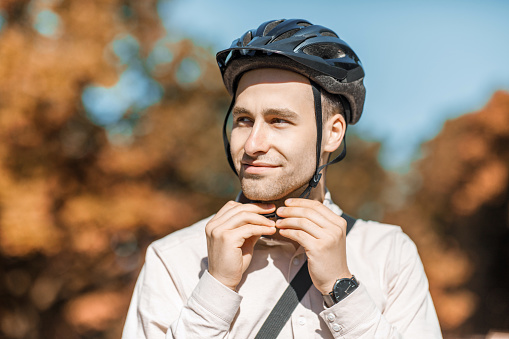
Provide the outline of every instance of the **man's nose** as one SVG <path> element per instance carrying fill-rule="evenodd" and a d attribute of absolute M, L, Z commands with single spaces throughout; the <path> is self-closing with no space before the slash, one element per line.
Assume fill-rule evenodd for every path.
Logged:
<path fill-rule="evenodd" d="M 252 129 L 251 128 L 250 134 L 244 146 L 245 151 L 247 155 L 254 156 L 260 153 L 267 153 L 270 147 L 269 138 L 269 132 L 265 123 L 263 122 L 255 122 Z"/>

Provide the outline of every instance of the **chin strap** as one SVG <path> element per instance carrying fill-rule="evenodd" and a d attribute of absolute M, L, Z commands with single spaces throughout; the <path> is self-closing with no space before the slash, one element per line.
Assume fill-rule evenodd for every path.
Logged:
<path fill-rule="evenodd" d="M 238 174 L 235 168 L 233 160 L 231 154 L 230 145 L 227 134 L 227 125 L 228 119 L 234 106 L 236 94 L 234 92 L 231 102 L 224 120 L 222 132 L 223 142 L 225 151 L 228 161 L 229 164 L 234 173 L 238 176 Z"/>
<path fill-rule="evenodd" d="M 346 155 L 346 138 L 343 139 L 343 151 L 335 158 L 324 165 L 320 166 L 322 135 L 322 115 L 321 92 L 321 88 L 314 82 L 310 80 L 312 88 L 314 100 L 315 115 L 317 130 L 316 155 L 316 162 L 314 175 L 309 182 L 307 187 L 299 197 L 307 199 L 310 195 L 311 189 L 317 186 L 322 176 L 321 171 L 327 166 L 338 162 L 344 159 Z M 230 166 L 234 173 L 238 176 L 238 174 L 235 168 L 230 149 L 230 145 L 227 134 L 227 125 L 228 119 L 235 104 L 235 98 L 236 94 L 234 93 L 231 102 L 224 120 L 222 133 L 225 152 Z M 345 100 L 340 94 L 339 97 L 346 115 L 348 120 L 350 116 L 350 106 L 347 100 Z"/>
<path fill-rule="evenodd" d="M 338 162 L 344 159 L 346 155 L 346 138 L 343 139 L 344 146 L 342 152 L 334 159 L 324 165 L 320 166 L 322 135 L 322 117 L 321 88 L 316 83 L 310 80 L 313 92 L 315 112 L 315 116 L 317 129 L 316 156 L 316 161 L 315 172 L 308 184 L 308 186 L 299 197 L 307 199 L 310 195 L 311 189 L 317 186 L 322 176 L 321 171 L 327 166 Z M 341 96 L 339 96 L 340 100 L 345 111 L 345 116 L 350 117 L 350 107 L 347 101 Z M 346 137 L 346 130 L 345 135 Z"/>

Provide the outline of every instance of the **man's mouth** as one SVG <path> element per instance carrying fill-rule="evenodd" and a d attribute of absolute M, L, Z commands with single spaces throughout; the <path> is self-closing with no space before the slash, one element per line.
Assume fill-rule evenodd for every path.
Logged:
<path fill-rule="evenodd" d="M 242 166 L 245 173 L 252 174 L 262 174 L 279 167 L 278 165 L 270 164 L 271 163 L 258 162 L 254 161 L 256 162 L 246 162 L 242 163 Z"/>

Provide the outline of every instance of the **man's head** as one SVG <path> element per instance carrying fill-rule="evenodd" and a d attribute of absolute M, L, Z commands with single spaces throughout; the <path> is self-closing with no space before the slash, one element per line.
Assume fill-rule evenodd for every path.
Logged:
<path fill-rule="evenodd" d="M 217 53 L 217 60 L 227 89 L 233 97 L 232 103 L 226 118 L 223 133 L 228 159 L 233 170 L 240 175 L 244 192 L 256 183 L 264 183 L 264 190 L 268 191 L 262 199 L 256 199 L 263 194 L 253 194 L 250 198 L 254 200 L 273 200 L 292 189 L 304 188 L 301 197 L 306 197 L 312 188 L 320 183 L 324 149 L 320 140 L 325 140 L 329 132 L 327 125 L 336 115 L 343 123 L 336 124 L 342 136 L 348 123 L 355 124 L 361 116 L 365 93 L 363 83 L 364 74 L 360 61 L 351 48 L 332 31 L 322 26 L 313 25 L 306 20 L 294 19 L 269 21 L 248 32 L 233 42 L 231 48 Z M 314 124 L 307 124 L 301 133 L 314 133 L 313 143 L 308 137 L 287 138 L 289 144 L 292 139 L 293 147 L 286 147 L 284 152 L 277 152 L 277 147 L 284 147 L 282 143 L 262 157 L 268 160 L 284 162 L 286 153 L 298 162 L 288 162 L 286 166 L 275 164 L 274 168 L 266 170 L 268 176 L 278 178 L 276 182 L 262 177 L 260 172 L 248 164 L 249 159 L 242 164 L 242 157 L 256 157 L 249 149 L 249 144 L 255 139 L 244 137 L 245 142 L 244 155 L 240 155 L 240 143 L 236 139 L 238 131 L 246 131 L 243 125 L 239 126 L 235 120 L 232 136 L 232 153 L 226 136 L 226 120 L 232 108 L 236 116 L 242 111 L 261 112 L 272 109 L 271 107 L 259 108 L 264 105 L 276 107 L 295 107 L 299 101 L 299 109 L 307 119 L 315 120 Z M 257 127 L 262 126 L 253 119 L 251 132 L 256 136 L 258 132 Z M 332 162 L 337 162 L 345 156 L 346 147 L 343 152 Z M 252 106 L 249 110 L 234 101 L 241 100 L 242 104 Z M 269 153 L 274 155 L 274 159 L 269 159 Z M 305 190 L 305 179 L 309 182 Z M 301 155 L 293 158 L 292 153 Z M 268 140 L 265 147 L 270 149 Z M 315 150 L 313 155 L 308 149 Z M 324 135 L 322 139 L 322 124 Z M 344 117 L 335 113 L 341 113 Z"/>

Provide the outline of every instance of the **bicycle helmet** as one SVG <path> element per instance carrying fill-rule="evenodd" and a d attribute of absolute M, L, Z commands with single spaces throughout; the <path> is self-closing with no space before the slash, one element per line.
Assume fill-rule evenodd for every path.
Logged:
<path fill-rule="evenodd" d="M 234 40 L 230 48 L 218 52 L 216 57 L 226 88 L 230 94 L 234 95 L 238 81 L 243 73 L 256 68 L 284 68 L 301 74 L 314 81 L 329 93 L 341 95 L 347 99 L 351 110 L 351 116 L 347 123 L 354 124 L 359 120 L 362 112 L 365 96 L 365 88 L 363 84 L 364 73 L 361 62 L 352 49 L 331 30 L 325 27 L 311 24 L 309 21 L 298 19 L 283 20 L 266 21 L 256 29 L 249 30 L 238 39 Z"/>
<path fill-rule="evenodd" d="M 316 187 L 321 177 L 320 171 L 327 165 L 338 162 L 343 159 L 346 154 L 346 143 L 341 154 L 325 165 L 319 166 L 321 150 L 322 118 L 321 93 L 322 89 L 332 94 L 337 95 L 343 106 L 347 124 L 356 124 L 361 117 L 365 96 L 365 88 L 363 84 L 364 74 L 361 62 L 352 49 L 331 30 L 325 27 L 311 24 L 309 21 L 300 19 L 282 19 L 265 22 L 256 29 L 250 30 L 234 41 L 230 47 L 217 53 L 216 58 L 226 88 L 233 98 L 223 126 L 223 138 L 229 163 L 233 170 L 237 174 L 230 152 L 229 142 L 226 133 L 226 125 L 228 117 L 235 103 L 235 96 L 238 82 L 244 73 L 257 68 L 279 68 L 289 70 L 300 74 L 310 79 L 313 90 L 317 128 L 317 146 L 316 169 L 307 189 L 301 196 L 308 197 L 312 187 Z"/>

